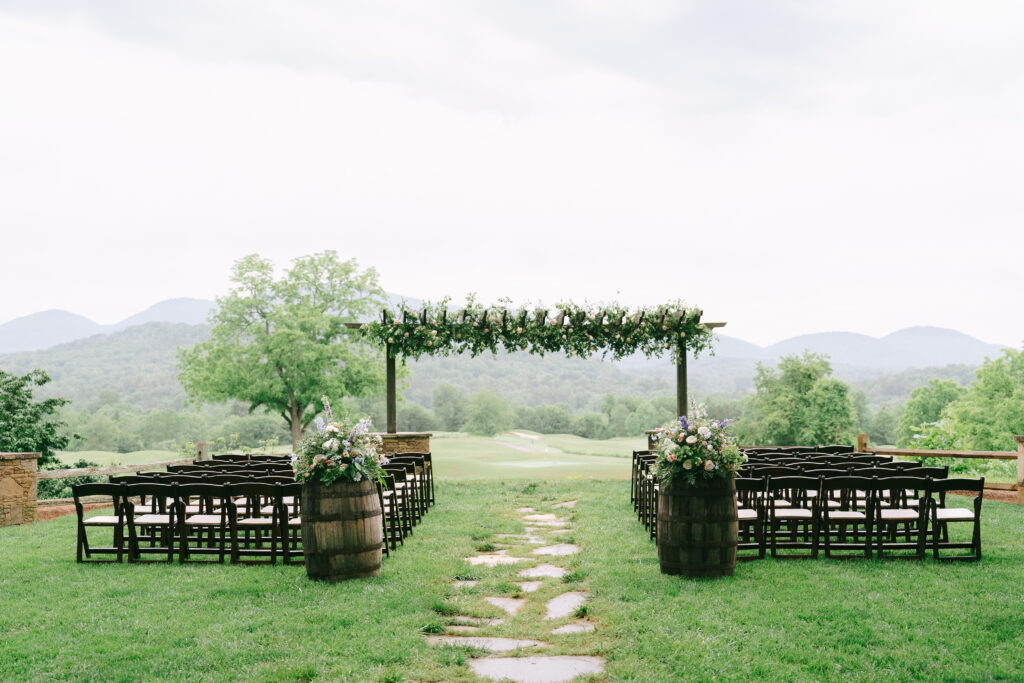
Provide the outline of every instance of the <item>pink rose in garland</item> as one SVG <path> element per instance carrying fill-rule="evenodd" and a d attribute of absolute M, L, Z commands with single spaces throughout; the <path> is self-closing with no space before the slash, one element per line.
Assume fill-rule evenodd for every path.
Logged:
<path fill-rule="evenodd" d="M 691 420 L 684 416 L 661 428 L 660 440 L 657 445 L 656 475 L 666 484 L 679 477 L 690 485 L 716 478 L 727 478 L 735 475 L 737 467 L 745 461 L 745 456 L 740 452 L 733 439 L 725 432 L 730 420 L 719 421 L 708 418 L 706 407 L 702 404 L 693 406 Z"/>

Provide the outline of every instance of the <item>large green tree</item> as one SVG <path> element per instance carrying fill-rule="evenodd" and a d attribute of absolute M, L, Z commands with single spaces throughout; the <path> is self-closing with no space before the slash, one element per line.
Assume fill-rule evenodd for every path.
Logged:
<path fill-rule="evenodd" d="M 912 391 L 903 413 L 899 419 L 896 433 L 898 446 L 905 448 L 916 446 L 915 442 L 920 440 L 921 430 L 927 426 L 939 422 L 949 405 L 963 396 L 968 390 L 953 380 L 932 379 L 928 384 L 916 388 Z"/>
<path fill-rule="evenodd" d="M 1006 349 L 1001 357 L 987 361 L 977 372 L 977 378 L 960 398 L 950 403 L 945 410 L 947 428 L 955 434 L 958 447 L 975 450 L 1015 450 L 1013 435 L 1024 434 L 1024 350 Z"/>
<path fill-rule="evenodd" d="M 848 385 L 832 376 L 832 369 L 826 355 L 806 353 L 802 356 L 793 355 L 780 358 L 777 369 L 758 363 L 755 380 L 756 392 L 752 402 L 751 437 L 764 445 L 811 445 L 852 442 L 856 416 Z"/>
<path fill-rule="evenodd" d="M 51 398 L 40 401 L 34 399 L 34 390 L 48 383 L 51 379 L 45 371 L 36 369 L 22 376 L 0 370 L 0 452 L 40 452 L 39 467 L 57 462 L 56 452 L 67 447 L 70 437 L 65 431 L 66 424 L 57 417 L 59 409 L 70 402 L 62 398 Z"/>
<path fill-rule="evenodd" d="M 191 399 L 214 403 L 235 399 L 249 403 L 251 412 L 259 408 L 280 415 L 287 423 L 295 449 L 305 428 L 319 412 L 321 395 L 333 397 L 362 396 L 382 391 L 385 365 L 382 350 L 363 342 L 357 331 L 345 325 L 374 314 L 385 301 L 375 269 L 360 270 L 355 260 L 341 261 L 333 250 L 296 259 L 282 277 L 275 277 L 273 263 L 254 254 L 237 261 L 232 274 L 233 289 L 225 296 L 217 299 L 218 307 L 211 315 L 211 338 L 179 353 L 180 379 Z"/>

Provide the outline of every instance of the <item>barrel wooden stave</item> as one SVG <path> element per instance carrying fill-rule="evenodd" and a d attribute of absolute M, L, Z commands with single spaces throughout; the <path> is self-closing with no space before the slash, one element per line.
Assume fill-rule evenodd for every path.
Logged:
<path fill-rule="evenodd" d="M 717 577 L 734 575 L 738 540 L 738 518 L 734 479 L 715 479 L 694 487 L 678 481 L 660 488 L 658 501 L 657 536 L 659 560 L 662 573 L 684 575 L 690 577 Z"/>
<path fill-rule="evenodd" d="M 375 485 L 372 481 L 364 480 L 360 482 L 336 482 L 327 486 L 317 482 L 308 482 L 303 486 L 301 519 L 303 550 L 307 573 L 310 578 L 334 582 L 379 575 L 381 568 L 383 536 L 382 513 Z"/>

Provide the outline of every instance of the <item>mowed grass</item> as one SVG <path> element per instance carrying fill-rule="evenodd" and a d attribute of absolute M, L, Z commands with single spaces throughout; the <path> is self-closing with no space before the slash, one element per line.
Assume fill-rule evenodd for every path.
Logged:
<path fill-rule="evenodd" d="M 176 451 L 150 450 L 122 453 L 104 451 L 82 451 L 62 452 L 58 453 L 58 457 L 64 464 L 71 465 L 80 460 L 94 462 L 101 466 L 142 464 L 146 463 L 180 459 L 186 457 Z"/>
<path fill-rule="evenodd" d="M 553 560 L 573 571 L 567 589 L 588 591 L 587 618 L 597 625 L 596 633 L 557 637 L 535 629 L 545 625 L 525 612 L 492 634 L 546 639 L 549 653 L 591 654 L 607 657 L 606 679 L 611 681 L 766 680 L 818 681 L 1017 680 L 1024 678 L 1024 507 L 992 502 L 984 503 L 984 561 L 966 564 L 889 560 L 770 560 L 742 563 L 733 579 L 689 580 L 659 574 L 655 547 L 636 520 L 628 500 L 628 481 L 551 478 L 540 480 L 437 481 L 438 502 L 405 545 L 386 561 L 381 577 L 335 585 L 309 582 L 302 567 L 75 565 L 73 517 L 0 530 L 0 680 L 179 680 L 472 681 L 465 663 L 473 650 L 426 647 L 422 631 L 438 631 L 451 613 L 500 616 L 482 597 L 513 592 L 514 568 L 471 568 L 461 560 L 502 534 L 522 531 L 522 520 L 513 509 L 525 504 L 546 512 L 554 502 L 577 498 L 576 509 L 556 511 L 572 518 L 571 538 L 583 548 L 577 556 Z M 484 579 L 484 587 L 459 591 L 449 585 L 453 577 Z"/>
<path fill-rule="evenodd" d="M 431 449 L 438 477 L 461 480 L 486 479 L 615 478 L 628 478 L 630 474 L 630 452 L 643 440 L 624 440 L 594 441 L 566 435 L 537 435 L 527 432 L 506 433 L 493 438 L 462 435 L 455 436 L 441 435 L 431 440 Z M 561 447 L 568 443 L 576 445 L 580 449 L 570 453 Z M 588 444 L 585 448 L 576 441 Z"/>

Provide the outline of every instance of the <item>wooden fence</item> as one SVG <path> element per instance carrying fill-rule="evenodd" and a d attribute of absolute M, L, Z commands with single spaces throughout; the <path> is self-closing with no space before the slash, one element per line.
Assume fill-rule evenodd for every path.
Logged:
<path fill-rule="evenodd" d="M 986 482 L 986 488 L 1001 490 L 1013 490 L 1017 492 L 1017 502 L 1024 505 L 1024 436 L 1014 436 L 1018 447 L 1016 451 L 970 451 L 911 449 L 869 448 L 867 434 L 860 434 L 858 438 L 857 449 L 881 455 L 890 455 L 895 457 L 914 458 L 944 458 L 998 460 L 1015 460 L 1017 464 L 1016 473 L 1017 484 L 994 483 Z"/>

